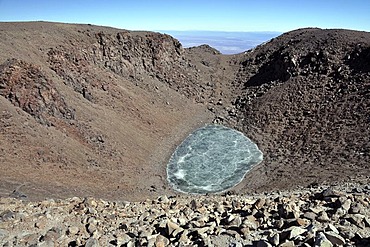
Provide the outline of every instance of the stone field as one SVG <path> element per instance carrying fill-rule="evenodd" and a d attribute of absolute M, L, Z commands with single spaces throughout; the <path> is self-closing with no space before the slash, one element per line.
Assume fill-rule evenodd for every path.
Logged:
<path fill-rule="evenodd" d="M 26 202 L 11 198 L 0 198 L 0 243 L 4 246 L 164 246 L 328 246 L 370 246 L 370 185 L 345 184 L 340 186 L 326 187 L 304 188 L 293 191 L 273 192 L 267 194 L 243 195 L 228 194 L 207 196 L 162 196 L 154 200 L 147 200 L 142 202 L 106 201 L 100 199 L 76 197 L 64 200 L 46 200 L 39 202 Z"/>

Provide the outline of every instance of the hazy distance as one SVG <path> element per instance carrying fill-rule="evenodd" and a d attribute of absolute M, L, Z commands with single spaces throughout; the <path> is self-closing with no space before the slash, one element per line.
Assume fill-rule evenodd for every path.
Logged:
<path fill-rule="evenodd" d="M 170 35 L 174 37 L 180 41 L 185 48 L 189 47 L 198 46 L 203 44 L 207 44 L 225 54 L 235 54 L 243 52 L 255 47 L 260 44 L 269 40 L 281 34 L 280 32 L 232 32 L 210 31 L 160 31 L 161 33 L 165 33 Z"/>

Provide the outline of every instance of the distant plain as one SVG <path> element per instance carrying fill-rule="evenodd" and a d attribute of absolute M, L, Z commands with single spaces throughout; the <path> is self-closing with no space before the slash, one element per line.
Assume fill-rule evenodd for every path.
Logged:
<path fill-rule="evenodd" d="M 238 54 L 253 48 L 260 44 L 265 42 L 280 35 L 280 32 L 231 32 L 209 31 L 159 31 L 159 32 L 168 34 L 174 37 L 180 41 L 185 48 L 197 46 L 204 44 L 207 44 L 215 48 L 223 54 Z"/>

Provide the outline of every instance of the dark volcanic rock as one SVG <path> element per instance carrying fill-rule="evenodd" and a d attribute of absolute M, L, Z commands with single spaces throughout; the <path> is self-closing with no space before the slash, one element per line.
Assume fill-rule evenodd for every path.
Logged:
<path fill-rule="evenodd" d="M 352 176 L 367 177 L 370 167 L 370 84 L 369 63 L 370 33 L 340 30 L 302 29 L 285 34 L 244 54 L 237 78 L 243 85 L 242 92 L 235 103 L 244 116 L 239 128 L 258 142 L 265 154 L 265 161 L 261 168 L 268 177 L 260 186 L 267 183 L 282 187 L 301 184 L 307 185 L 316 182 L 334 181 L 347 178 L 345 174 Z"/>
<path fill-rule="evenodd" d="M 85 98 L 85 92 L 90 90 L 91 86 L 100 88 L 104 86 L 93 76 L 94 65 L 110 71 L 117 75 L 129 80 L 144 88 L 148 87 L 146 80 L 148 78 L 155 78 L 167 84 L 172 88 L 180 91 L 187 96 L 191 98 L 192 92 L 187 89 L 189 88 L 193 89 L 199 76 L 195 68 L 188 62 L 181 44 L 175 39 L 168 35 L 156 33 L 137 33 L 126 31 L 113 33 L 109 33 L 101 31 L 93 34 L 88 33 L 91 44 L 82 44 L 82 47 L 76 46 L 67 46 L 63 45 L 50 49 L 48 53 L 50 66 L 56 73 L 64 79 L 66 83 L 72 86 L 75 91 L 81 93 Z"/>
<path fill-rule="evenodd" d="M 192 52 L 196 52 L 202 54 L 207 53 L 215 55 L 221 55 L 221 52 L 214 48 L 206 44 L 204 44 L 202 45 L 188 48 L 189 51 Z"/>

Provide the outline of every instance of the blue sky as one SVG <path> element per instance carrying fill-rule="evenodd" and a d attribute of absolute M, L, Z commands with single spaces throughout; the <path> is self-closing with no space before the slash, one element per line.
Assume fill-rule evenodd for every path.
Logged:
<path fill-rule="evenodd" d="M 245 0 L 165 0 L 124 0 L 118 1 L 84 0 L 0 0 L 0 21 L 34 21 L 38 20 L 74 23 L 86 23 L 109 26 L 133 30 L 199 30 L 222 31 L 275 31 L 284 32 L 303 27 L 341 28 L 370 31 L 370 0 L 287 0 L 283 1 L 273 0 L 257 0 L 253 1 Z"/>

